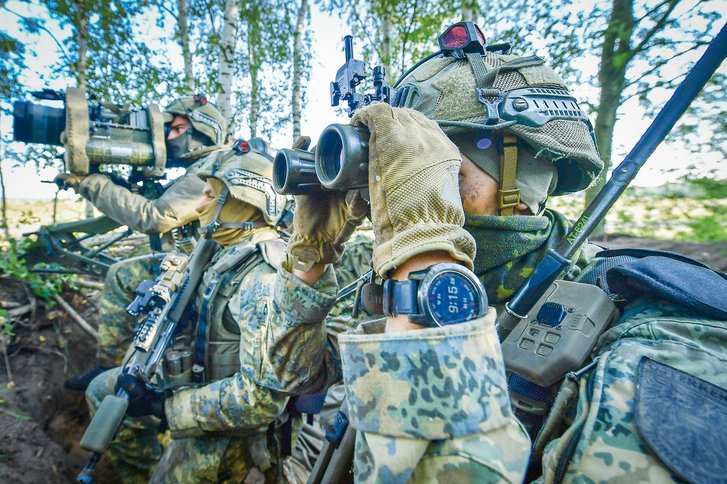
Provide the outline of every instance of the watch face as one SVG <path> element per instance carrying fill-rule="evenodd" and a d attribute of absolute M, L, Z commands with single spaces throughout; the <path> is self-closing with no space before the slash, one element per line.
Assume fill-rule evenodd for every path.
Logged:
<path fill-rule="evenodd" d="M 472 282 L 459 273 L 451 272 L 445 272 L 436 276 L 431 283 L 427 296 L 428 305 L 432 315 L 438 324 L 443 325 L 458 323 L 474 319 L 478 313 L 480 297 L 477 289 Z"/>

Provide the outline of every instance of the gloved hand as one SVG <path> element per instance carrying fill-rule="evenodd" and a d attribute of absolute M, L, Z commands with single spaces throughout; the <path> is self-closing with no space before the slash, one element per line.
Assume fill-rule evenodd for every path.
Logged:
<path fill-rule="evenodd" d="M 351 124 L 367 126 L 370 132 L 369 147 L 369 191 L 371 203 L 371 213 L 376 242 L 373 254 L 373 268 L 381 277 L 413 256 L 432 251 L 446 251 L 455 259 L 463 262 L 472 270 L 475 251 L 475 240 L 463 229 L 464 213 L 460 197 L 458 180 L 461 157 L 457 148 L 435 123 L 417 111 L 403 108 L 395 108 L 380 102 L 366 107 L 354 114 Z"/>
<path fill-rule="evenodd" d="M 341 192 L 328 192 L 305 195 L 299 195 L 295 197 L 296 204 L 293 225 L 293 233 L 288 244 L 288 252 L 292 258 L 294 268 L 307 272 L 314 263 L 328 264 L 336 262 L 342 254 L 343 245 L 368 214 L 368 205 L 358 190 L 345 193 Z M 307 149 L 310 143 L 310 137 L 299 137 L 293 145 L 294 149 Z"/>
<path fill-rule="evenodd" d="M 77 191 L 80 184 L 85 180 L 86 176 L 84 175 L 77 175 L 70 173 L 60 173 L 54 178 L 54 182 L 60 190 L 65 190 L 71 188 Z"/>
<path fill-rule="evenodd" d="M 132 375 L 122 373 L 118 378 L 115 387 L 115 394 L 120 389 L 124 389 L 130 398 L 127 410 L 127 415 L 134 417 L 142 417 L 151 415 L 161 418 L 165 423 L 164 402 L 165 396 L 163 392 L 149 388 L 142 382 Z"/>

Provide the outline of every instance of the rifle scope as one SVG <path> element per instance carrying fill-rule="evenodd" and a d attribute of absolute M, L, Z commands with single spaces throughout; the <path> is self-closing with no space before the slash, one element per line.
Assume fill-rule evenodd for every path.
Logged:
<path fill-rule="evenodd" d="M 333 124 L 324 129 L 320 137 L 314 154 L 306 151 L 287 149 L 279 151 L 274 161 L 273 172 L 273 187 L 279 194 L 308 194 L 323 190 L 347 191 L 368 186 L 368 150 L 369 132 L 366 127 L 341 124 Z"/>

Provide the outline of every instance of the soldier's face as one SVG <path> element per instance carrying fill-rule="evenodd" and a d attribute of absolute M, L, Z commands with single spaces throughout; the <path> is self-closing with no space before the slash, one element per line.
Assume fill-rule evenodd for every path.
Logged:
<path fill-rule="evenodd" d="M 469 158 L 464 153 L 460 152 L 462 158 L 462 162 L 459 175 L 460 193 L 464 211 L 467 214 L 479 216 L 499 215 L 499 202 L 498 195 L 499 183 L 486 172 L 480 168 Z M 521 202 L 515 209 L 515 215 L 530 215 L 532 214 L 526 204 Z"/>
<path fill-rule="evenodd" d="M 202 197 L 198 200 L 195 208 L 199 210 L 204 208 L 208 205 L 216 201 L 217 193 L 216 194 L 213 187 L 210 183 L 208 179 L 205 184 Z"/>
<path fill-rule="evenodd" d="M 464 211 L 467 214 L 483 216 L 488 215 L 496 215 L 499 210 L 497 194 L 499 183 L 483 170 L 478 167 L 475 163 L 464 154 L 460 153 L 462 157 L 462 162 L 459 175 L 460 193 Z"/>
<path fill-rule="evenodd" d="M 170 131 L 167 137 L 167 140 L 172 140 L 184 134 L 189 129 L 190 123 L 187 117 L 180 115 L 175 115 L 170 124 Z"/>

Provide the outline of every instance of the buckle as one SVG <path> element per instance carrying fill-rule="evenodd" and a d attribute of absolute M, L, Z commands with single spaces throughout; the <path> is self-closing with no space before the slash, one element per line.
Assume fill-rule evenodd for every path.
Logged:
<path fill-rule="evenodd" d="M 498 190 L 500 204 L 500 208 L 515 208 L 519 205 L 520 201 L 520 189 L 515 187 L 514 189 L 502 190 L 503 189 Z"/>

